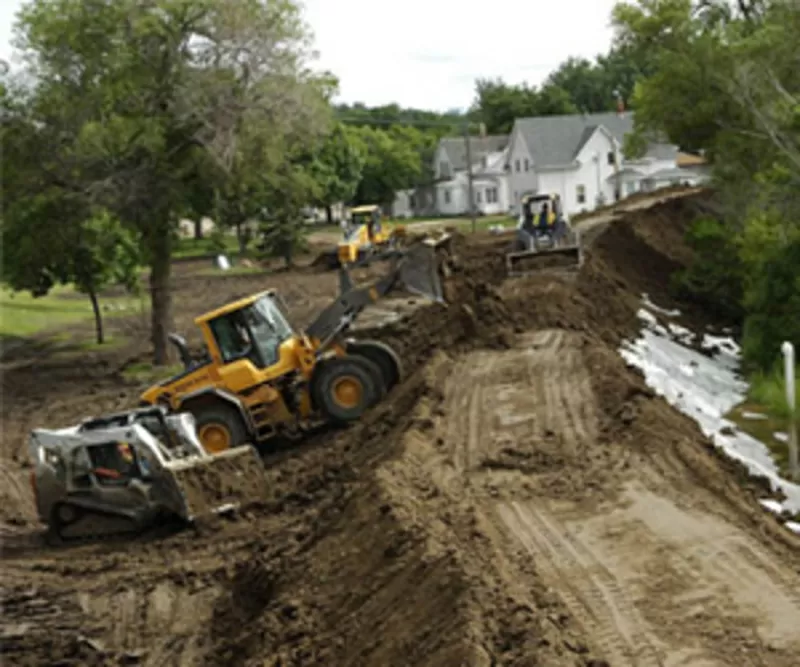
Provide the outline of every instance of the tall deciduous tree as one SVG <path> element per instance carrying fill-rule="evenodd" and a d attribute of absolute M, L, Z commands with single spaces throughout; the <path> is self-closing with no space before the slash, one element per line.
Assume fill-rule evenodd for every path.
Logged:
<path fill-rule="evenodd" d="M 175 225 L 188 197 L 188 179 L 197 174 L 197 162 L 211 158 L 228 177 L 233 177 L 242 127 L 254 119 L 268 119 L 271 133 L 281 143 L 286 135 L 298 137 L 316 133 L 325 122 L 328 79 L 322 82 L 308 70 L 310 40 L 296 4 L 288 0 L 34 0 L 21 11 L 17 44 L 27 52 L 37 87 L 35 103 L 37 122 L 58 128 L 57 162 L 52 177 L 91 195 L 92 202 L 112 210 L 141 236 L 151 271 L 152 332 L 155 362 L 162 365 L 168 361 L 167 335 L 171 326 L 170 263 Z"/>
<path fill-rule="evenodd" d="M 364 171 L 366 156 L 363 152 L 363 145 L 358 140 L 358 131 L 354 128 L 349 128 L 342 124 L 336 124 L 325 138 L 315 155 L 310 166 L 310 173 L 318 185 L 318 196 L 315 203 L 325 208 L 328 225 L 332 222 L 332 205 L 341 202 L 350 202 L 355 195 Z"/>

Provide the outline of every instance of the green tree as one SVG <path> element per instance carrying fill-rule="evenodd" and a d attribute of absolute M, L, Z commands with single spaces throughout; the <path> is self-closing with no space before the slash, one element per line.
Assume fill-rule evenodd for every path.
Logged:
<path fill-rule="evenodd" d="M 800 224 L 800 76 L 796 63 L 800 60 L 800 8 L 795 3 L 739 2 L 734 4 L 713 0 L 695 8 L 688 0 L 641 0 L 636 4 L 619 4 L 613 14 L 618 31 L 617 46 L 646 57 L 650 74 L 637 84 L 635 93 L 637 145 L 647 136 L 665 136 L 685 149 L 704 150 L 712 162 L 715 183 L 722 206 L 716 219 L 695 221 L 689 238 L 699 255 L 694 265 L 677 279 L 682 289 L 710 304 L 713 300 L 742 315 L 744 332 L 743 347 L 746 361 L 755 368 L 767 371 L 779 355 L 780 342 L 786 337 L 799 344 L 796 324 L 800 301 L 796 264 Z"/>
<path fill-rule="evenodd" d="M 268 117 L 272 136 L 280 143 L 285 135 L 315 134 L 325 119 L 330 80 L 312 75 L 307 66 L 310 43 L 299 9 L 292 1 L 219 0 L 34 0 L 21 11 L 17 33 L 19 46 L 29 54 L 30 69 L 36 80 L 36 122 L 52 127 L 60 140 L 50 148 L 57 154 L 51 177 L 91 195 L 92 203 L 107 207 L 141 236 L 150 270 L 153 348 L 156 365 L 168 362 L 167 336 L 171 323 L 171 257 L 174 232 L 180 213 L 186 210 L 190 187 L 187 180 L 196 176 L 198 162 L 210 157 L 231 178 L 242 125 Z"/>
<path fill-rule="evenodd" d="M 511 132 L 515 119 L 532 116 L 570 114 L 576 113 L 578 109 L 568 92 L 554 84 L 545 85 L 541 90 L 525 85 L 514 86 L 507 84 L 500 79 L 479 79 L 476 83 L 476 98 L 473 104 L 473 116 L 485 124 L 489 134 L 506 134 Z"/>
<path fill-rule="evenodd" d="M 388 131 L 364 127 L 358 131 L 359 150 L 366 156 L 362 178 L 356 190 L 355 200 L 360 203 L 375 203 L 388 206 L 393 202 L 396 191 L 414 186 L 423 174 L 422 157 L 419 148 L 421 140 L 420 133 L 413 128 L 401 127 L 393 127 Z"/>
<path fill-rule="evenodd" d="M 332 205 L 341 202 L 350 202 L 355 195 L 365 167 L 366 155 L 361 152 L 357 131 L 342 124 L 336 124 L 329 135 L 325 137 L 321 147 L 315 155 L 310 166 L 310 174 L 317 184 L 319 194 L 314 203 L 325 208 L 328 225 L 332 223 Z"/>
<path fill-rule="evenodd" d="M 11 204 L 5 211 L 1 230 L 4 253 L 2 271 L 3 280 L 14 290 L 29 291 L 36 297 L 44 296 L 57 284 L 72 284 L 76 290 L 88 296 L 93 310 L 97 344 L 105 343 L 102 314 L 99 302 L 99 294 L 110 285 L 122 284 L 131 292 L 138 290 L 138 267 L 140 258 L 138 245 L 132 233 L 107 211 L 100 210 L 89 212 L 84 202 L 64 190 L 52 188 L 31 198 Z"/>

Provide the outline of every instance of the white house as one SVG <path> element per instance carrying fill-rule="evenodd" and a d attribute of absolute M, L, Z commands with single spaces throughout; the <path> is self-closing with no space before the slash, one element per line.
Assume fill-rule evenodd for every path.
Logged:
<path fill-rule="evenodd" d="M 508 135 L 492 135 L 484 137 L 469 137 L 469 151 L 472 162 L 473 184 L 473 195 L 476 211 L 485 215 L 507 212 L 509 208 L 506 168 L 507 158 Z M 439 143 L 434 158 L 434 183 L 435 190 L 434 201 L 436 213 L 443 216 L 451 215 L 455 216 L 469 213 L 469 187 L 467 163 L 467 146 L 465 138 L 443 138 Z"/>
<path fill-rule="evenodd" d="M 510 199 L 513 211 L 518 214 L 521 197 L 528 193 L 547 192 L 560 194 L 565 212 L 570 215 L 589 210 L 643 190 L 647 191 L 666 185 L 686 182 L 694 185 L 706 178 L 701 172 L 683 169 L 677 165 L 678 148 L 667 144 L 652 144 L 643 157 L 635 160 L 625 160 L 621 152 L 625 136 L 633 130 L 633 115 L 629 113 L 602 113 L 524 118 L 516 120 L 509 140 L 507 164 Z"/>

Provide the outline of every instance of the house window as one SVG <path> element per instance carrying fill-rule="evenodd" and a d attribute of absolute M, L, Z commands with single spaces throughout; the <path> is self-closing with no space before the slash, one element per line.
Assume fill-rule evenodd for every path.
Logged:
<path fill-rule="evenodd" d="M 576 189 L 576 193 L 577 203 L 582 204 L 586 202 L 586 190 L 584 185 L 578 185 Z"/>
<path fill-rule="evenodd" d="M 637 185 L 636 182 L 626 182 L 625 187 L 626 195 L 631 195 L 635 193 L 637 189 Z"/>
<path fill-rule="evenodd" d="M 416 199 L 414 195 L 411 195 L 409 199 L 409 205 L 412 209 L 415 208 L 416 208 Z"/>
<path fill-rule="evenodd" d="M 515 170 L 518 174 L 520 171 L 520 160 L 515 160 Z"/>
<path fill-rule="evenodd" d="M 524 161 L 524 168 L 525 172 L 528 172 L 530 167 L 529 159 L 526 158 Z"/>
<path fill-rule="evenodd" d="M 498 197 L 497 188 L 486 188 L 486 203 L 498 203 Z"/>
<path fill-rule="evenodd" d="M 444 192 L 444 202 L 445 204 L 449 204 L 451 200 L 450 193 L 450 189 L 442 191 Z"/>
<path fill-rule="evenodd" d="M 615 153 L 612 151 L 607 154 L 607 157 L 608 165 L 614 166 L 616 163 Z"/>
<path fill-rule="evenodd" d="M 481 203 L 482 201 L 482 197 L 481 192 L 479 189 L 475 194 L 476 199 L 476 203 Z"/>
<path fill-rule="evenodd" d="M 450 178 L 449 163 L 446 161 L 441 161 L 439 166 L 440 174 L 441 178 Z"/>

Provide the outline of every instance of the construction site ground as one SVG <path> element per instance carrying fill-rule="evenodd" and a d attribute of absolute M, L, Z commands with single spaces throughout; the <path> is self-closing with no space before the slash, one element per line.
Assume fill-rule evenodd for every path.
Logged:
<path fill-rule="evenodd" d="M 660 306 L 682 309 L 682 324 L 699 330 L 714 324 L 689 304 L 674 302 L 667 288 L 669 273 L 691 260 L 682 232 L 705 195 L 692 194 L 616 216 L 585 220 L 586 258 L 580 273 L 555 270 L 504 281 L 506 239 L 483 235 L 456 238 L 457 269 L 446 284 L 450 305 L 430 305 L 403 298 L 384 301 L 362 324 L 362 333 L 389 341 L 402 355 L 407 378 L 358 425 L 316 435 L 298 447 L 264 454 L 270 494 L 259 504 L 188 530 L 167 525 L 135 539 L 57 547 L 46 546 L 34 515 L 24 445 L 30 428 L 66 426 L 85 416 L 134 405 L 143 386 L 124 370 L 147 359 L 147 322 L 136 318 L 114 322 L 134 343 L 105 354 L 28 358 L 23 348 L 4 367 L 0 499 L 3 616 L 0 625 L 3 664 L 16 665 L 420 666 L 797 666 L 800 647 L 800 540 L 758 505 L 770 489 L 714 449 L 694 423 L 651 392 L 638 372 L 627 367 L 617 351 L 622 340 L 636 336 L 642 292 Z M 228 299 L 272 285 L 284 293 L 295 320 L 301 324 L 336 294 L 335 274 L 310 271 L 204 278 L 182 265 L 176 280 L 176 327 L 188 333 L 192 316 Z"/>

